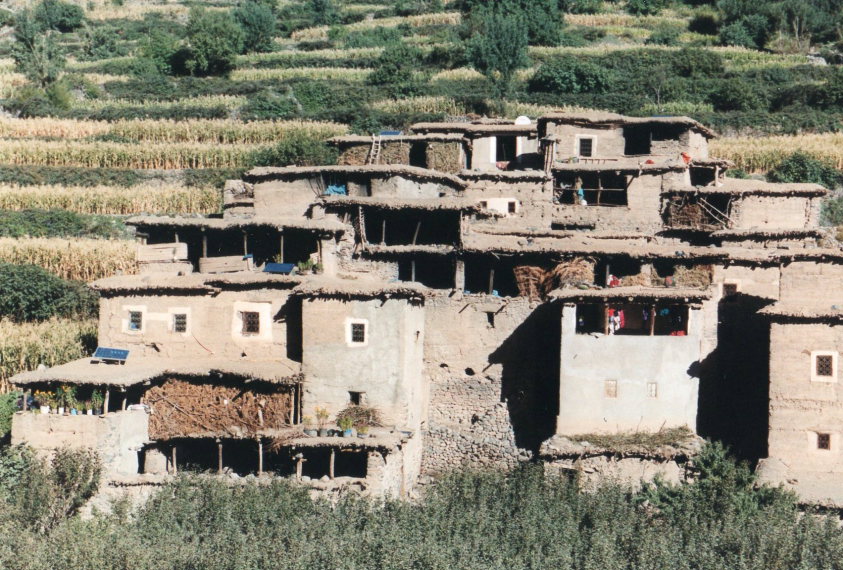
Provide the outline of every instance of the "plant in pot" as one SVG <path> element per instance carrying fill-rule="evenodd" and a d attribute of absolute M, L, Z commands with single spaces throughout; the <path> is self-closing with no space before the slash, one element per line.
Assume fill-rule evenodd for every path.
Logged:
<path fill-rule="evenodd" d="M 38 390 L 36 390 L 33 395 L 34 399 L 39 404 L 40 413 L 45 414 L 49 414 L 50 408 L 51 396 L 49 392 Z"/>
<path fill-rule="evenodd" d="M 55 402 L 56 410 L 58 415 L 64 415 L 65 411 L 65 401 L 66 403 L 65 395 L 65 391 L 64 386 L 56 387 L 55 394 Z"/>
<path fill-rule="evenodd" d="M 317 435 L 317 430 L 313 428 L 313 419 L 309 416 L 304 416 L 302 421 L 304 428 L 303 430 L 304 434 L 312 437 Z"/>
<path fill-rule="evenodd" d="M 342 431 L 343 437 L 353 437 L 354 433 L 353 432 L 354 423 L 352 418 L 348 416 L 345 416 L 338 419 L 337 424 Z"/>
<path fill-rule="evenodd" d="M 318 437 L 328 437 L 328 431 L 326 427 L 329 417 L 329 413 L 327 409 L 323 408 L 316 408 L 315 413 L 318 429 Z"/>
<path fill-rule="evenodd" d="M 90 400 L 92 411 L 94 415 L 98 415 L 102 413 L 102 409 L 104 402 L 104 397 L 102 393 L 98 390 L 94 390 L 91 395 L 91 400 Z"/>
<path fill-rule="evenodd" d="M 361 425 L 357 428 L 358 438 L 364 439 L 369 437 L 369 426 L 364 424 L 365 425 Z"/>
<path fill-rule="evenodd" d="M 64 387 L 64 397 L 65 405 L 67 410 L 70 415 L 78 415 L 79 402 L 76 396 L 76 387 Z"/>

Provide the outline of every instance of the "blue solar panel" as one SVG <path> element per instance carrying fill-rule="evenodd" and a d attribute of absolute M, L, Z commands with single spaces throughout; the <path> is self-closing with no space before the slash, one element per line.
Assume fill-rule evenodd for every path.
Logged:
<path fill-rule="evenodd" d="M 125 349 L 119 349 L 103 347 L 97 347 L 97 348 L 92 358 L 106 360 L 124 361 L 128 358 L 130 350 Z"/>
<path fill-rule="evenodd" d="M 402 131 L 388 130 L 383 130 L 378 133 L 382 136 L 398 136 L 402 134 Z"/>
<path fill-rule="evenodd" d="M 295 264 L 289 263 L 266 263 L 263 271 L 268 273 L 289 275 L 295 269 Z"/>

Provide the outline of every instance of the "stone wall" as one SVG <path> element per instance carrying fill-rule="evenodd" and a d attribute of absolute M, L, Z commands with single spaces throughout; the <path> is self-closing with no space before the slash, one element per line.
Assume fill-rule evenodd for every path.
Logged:
<path fill-rule="evenodd" d="M 808 227 L 815 222 L 814 206 L 810 197 L 798 196 L 782 196 L 746 195 L 732 204 L 730 217 L 734 224 L 734 229 L 753 228 L 800 229 Z"/>

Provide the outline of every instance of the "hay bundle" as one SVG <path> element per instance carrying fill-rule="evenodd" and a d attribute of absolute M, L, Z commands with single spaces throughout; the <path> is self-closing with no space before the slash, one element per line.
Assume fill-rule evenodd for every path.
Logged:
<path fill-rule="evenodd" d="M 696 265 L 690 266 L 680 265 L 675 268 L 673 278 L 675 285 L 679 287 L 698 288 L 705 288 L 711 285 L 713 269 L 712 265 Z"/>
<path fill-rule="evenodd" d="M 293 400 L 289 392 L 273 391 L 259 392 L 239 387 L 194 383 L 173 378 L 152 388 L 145 394 L 145 402 L 152 407 L 149 424 L 150 437 L 157 440 L 193 436 L 213 436 L 250 437 L 263 430 L 273 430 L 288 427 L 292 420 Z"/>
<path fill-rule="evenodd" d="M 391 164 L 406 165 L 410 164 L 410 145 L 403 141 L 393 141 L 391 142 L 383 141 L 380 158 L 378 164 L 387 165 Z"/>
<path fill-rule="evenodd" d="M 590 258 L 573 258 L 559 263 L 552 269 L 546 272 L 542 285 L 542 289 L 545 295 L 555 289 L 564 288 L 589 288 L 593 287 L 595 278 L 594 273 L 595 261 Z"/>
<path fill-rule="evenodd" d="M 543 294 L 542 283 L 545 277 L 545 272 L 541 267 L 533 266 L 516 266 L 513 270 L 514 275 L 520 296 L 528 297 L 531 300 L 536 300 L 541 298 Z"/>
<path fill-rule="evenodd" d="M 359 166 L 365 165 L 372 145 L 366 144 L 357 144 L 344 147 L 338 159 L 338 165 Z"/>
<path fill-rule="evenodd" d="M 463 169 L 462 150 L 462 143 L 458 142 L 430 142 L 427 147 L 426 158 L 428 168 L 442 172 L 457 174 Z"/>
<path fill-rule="evenodd" d="M 624 276 L 620 278 L 620 285 L 625 287 L 630 286 L 642 286 L 647 287 L 651 286 L 652 281 L 649 273 L 642 272 L 637 274 L 633 275 Z"/>
<path fill-rule="evenodd" d="M 710 218 L 704 210 L 696 200 L 692 200 L 681 197 L 676 197 L 669 202 L 667 208 L 667 216 L 670 226 L 679 227 L 702 228 L 712 224 Z"/>

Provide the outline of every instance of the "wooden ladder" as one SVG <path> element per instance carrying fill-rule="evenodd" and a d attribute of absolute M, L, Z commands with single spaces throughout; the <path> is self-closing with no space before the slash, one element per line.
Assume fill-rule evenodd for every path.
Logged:
<path fill-rule="evenodd" d="M 365 249 L 367 244 L 367 239 L 365 227 L 365 220 L 363 207 L 359 205 L 358 209 L 357 224 L 357 231 L 361 246 Z"/>
<path fill-rule="evenodd" d="M 371 165 L 378 164 L 380 160 L 381 151 L 382 143 L 382 139 L 380 135 L 376 135 L 372 134 L 372 145 L 369 154 L 367 158 L 367 165 Z"/>

